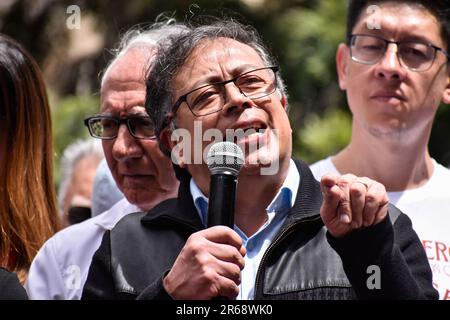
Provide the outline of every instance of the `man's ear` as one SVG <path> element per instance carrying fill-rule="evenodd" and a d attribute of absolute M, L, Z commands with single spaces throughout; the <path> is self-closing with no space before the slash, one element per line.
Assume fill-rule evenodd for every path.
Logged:
<path fill-rule="evenodd" d="M 171 156 L 172 162 L 173 162 L 183 168 L 185 167 L 185 162 L 183 161 L 182 152 L 176 152 L 181 148 L 176 148 L 179 142 L 178 140 L 173 140 L 172 137 L 172 131 L 169 127 L 170 125 L 166 127 L 165 127 L 160 134 L 159 139 L 160 137 L 160 146 L 163 152 L 165 152 L 170 158 Z"/>
<path fill-rule="evenodd" d="M 447 65 L 447 84 L 443 94 L 443 98 L 442 100 L 444 104 L 450 104 L 450 62 L 448 62 Z"/>
<path fill-rule="evenodd" d="M 336 63 L 339 85 L 342 91 L 347 89 L 347 77 L 349 58 L 349 47 L 345 44 L 341 43 L 338 47 L 336 54 Z"/>

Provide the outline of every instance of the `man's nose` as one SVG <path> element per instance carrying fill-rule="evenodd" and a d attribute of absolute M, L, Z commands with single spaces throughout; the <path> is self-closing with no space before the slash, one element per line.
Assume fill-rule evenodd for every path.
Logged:
<path fill-rule="evenodd" d="M 254 103 L 253 100 L 247 97 L 234 82 L 229 82 L 224 87 L 224 105 L 223 110 L 227 113 L 235 112 L 238 111 L 242 111 L 242 109 L 248 108 L 255 104 Z"/>
<path fill-rule="evenodd" d="M 124 123 L 119 126 L 117 136 L 115 140 L 114 140 L 112 153 L 114 157 L 117 161 L 125 161 L 132 158 L 138 158 L 142 156 L 143 152 L 141 144 L 132 136 L 127 127 Z"/>
<path fill-rule="evenodd" d="M 399 80 L 403 79 L 405 75 L 406 69 L 401 65 L 400 58 L 398 51 L 398 45 L 394 43 L 390 43 L 387 47 L 385 52 L 376 66 L 376 76 L 380 78 L 391 80 Z"/>

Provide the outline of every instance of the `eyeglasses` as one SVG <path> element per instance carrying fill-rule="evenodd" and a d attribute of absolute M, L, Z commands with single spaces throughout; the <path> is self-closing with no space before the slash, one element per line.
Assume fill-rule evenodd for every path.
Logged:
<path fill-rule="evenodd" d="M 198 117 L 207 115 L 221 111 L 226 101 L 225 85 L 231 82 L 233 82 L 243 95 L 253 100 L 267 96 L 273 93 L 276 89 L 276 73 L 279 69 L 278 66 L 271 66 L 256 69 L 243 73 L 232 79 L 205 85 L 190 91 L 180 97 L 174 105 L 172 111 L 174 115 L 182 103 L 185 102 L 193 114 Z"/>
<path fill-rule="evenodd" d="M 88 127 L 91 136 L 98 139 L 109 140 L 117 138 L 119 129 L 122 124 L 126 123 L 128 130 L 133 137 L 137 139 L 156 139 L 155 128 L 149 116 L 134 116 L 123 118 L 119 118 L 111 116 L 100 115 L 86 118 L 83 123 Z"/>
<path fill-rule="evenodd" d="M 351 59 L 359 63 L 370 65 L 377 63 L 384 55 L 387 49 L 388 45 L 392 43 L 397 45 L 397 55 L 401 65 L 412 71 L 419 72 L 428 70 L 432 65 L 435 59 L 437 50 L 441 52 L 450 60 L 450 55 L 443 49 L 430 44 L 414 41 L 391 41 L 377 36 L 367 35 L 351 35 L 349 39 Z"/>

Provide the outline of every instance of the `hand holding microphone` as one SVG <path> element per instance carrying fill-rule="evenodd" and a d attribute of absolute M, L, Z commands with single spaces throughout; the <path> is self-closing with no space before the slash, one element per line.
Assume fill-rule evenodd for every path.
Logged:
<path fill-rule="evenodd" d="M 173 299 L 198 299 L 225 298 L 232 299 L 236 297 L 239 292 L 239 285 L 241 281 L 241 271 L 244 267 L 244 258 L 246 251 L 238 234 L 233 230 L 237 177 L 244 162 L 243 152 L 237 145 L 231 142 L 220 142 L 213 145 L 208 152 L 207 162 L 211 175 L 209 198 L 208 217 L 207 229 L 195 233 L 190 236 L 177 258 L 172 268 L 163 281 L 164 288 Z"/>

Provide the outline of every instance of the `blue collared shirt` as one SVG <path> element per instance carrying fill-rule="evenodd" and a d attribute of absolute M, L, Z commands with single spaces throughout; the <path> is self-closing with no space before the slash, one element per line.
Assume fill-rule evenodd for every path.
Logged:
<path fill-rule="evenodd" d="M 241 273 L 241 283 L 239 288 L 240 292 L 237 298 L 239 300 L 247 300 L 254 299 L 254 293 L 256 276 L 260 262 L 265 252 L 270 245 L 286 218 L 289 210 L 295 202 L 300 180 L 300 176 L 295 164 L 291 158 L 288 174 L 283 184 L 275 197 L 266 209 L 267 215 L 267 222 L 256 232 L 250 238 L 235 225 L 234 229 L 242 239 L 247 252 L 245 258 L 245 266 Z M 208 204 L 208 199 L 197 186 L 193 179 L 190 180 L 190 189 L 197 211 L 204 226 L 207 226 Z"/>

